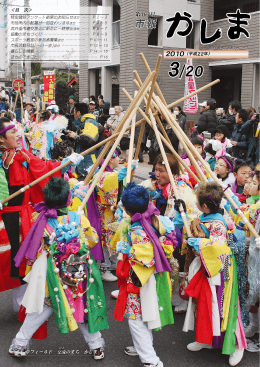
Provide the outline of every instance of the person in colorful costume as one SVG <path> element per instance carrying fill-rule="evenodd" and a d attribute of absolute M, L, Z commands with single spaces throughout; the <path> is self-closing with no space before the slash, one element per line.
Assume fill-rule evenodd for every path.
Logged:
<path fill-rule="evenodd" d="M 231 249 L 228 244 L 228 226 L 223 216 L 220 211 L 219 205 L 224 194 L 223 190 L 217 183 L 205 183 L 198 186 L 197 193 L 198 207 L 203 213 L 200 218 L 200 222 L 195 227 L 197 231 L 193 230 L 193 224 L 191 227 L 193 235 L 197 234 L 197 237 L 187 239 L 188 246 L 191 246 L 196 256 L 189 268 L 188 280 L 189 282 L 185 292 L 189 297 L 189 303 L 184 324 L 183 331 L 194 330 L 194 316 L 195 304 L 191 301 L 196 300 L 196 317 L 195 342 L 188 344 L 187 349 L 191 351 L 198 351 L 204 348 L 210 349 L 215 348 L 222 348 L 222 353 L 229 355 L 229 364 L 234 367 L 242 360 L 244 351 L 247 346 L 241 316 L 239 299 L 238 295 L 237 266 L 235 257 Z"/>
<path fill-rule="evenodd" d="M 177 245 L 176 237 L 173 223 L 167 218 L 159 215 L 159 211 L 153 204 L 149 202 L 149 194 L 145 188 L 130 182 L 126 187 L 122 195 L 122 203 L 127 213 L 131 218 L 124 220 L 125 234 L 117 245 L 118 252 L 123 254 L 123 260 L 117 262 L 117 275 L 119 279 L 118 285 L 120 289 L 114 313 L 115 320 L 122 321 L 124 317 L 128 317 L 128 322 L 135 349 L 141 360 L 144 366 L 161 367 L 164 365 L 156 354 L 153 346 L 152 333 L 152 329 L 160 329 L 165 325 L 174 323 L 171 301 L 171 286 L 169 274 L 171 268 L 168 260 L 172 255 L 174 249 Z"/>
<path fill-rule="evenodd" d="M 202 136 L 201 135 L 191 136 L 190 140 L 194 147 L 198 152 L 201 156 L 203 152 L 204 141 Z M 182 156 L 182 158 L 184 161 L 189 167 L 194 174 L 198 177 L 197 173 L 187 154 L 186 154 Z M 194 157 L 202 171 L 204 175 L 208 178 L 209 178 L 209 174 L 208 173 L 204 168 L 201 162 L 195 157 Z M 189 179 L 189 181 L 193 187 L 197 185 L 197 181 L 187 172 Z"/>
<path fill-rule="evenodd" d="M 233 185 L 235 181 L 235 178 L 233 172 L 233 160 L 231 156 L 227 155 L 219 157 L 215 165 L 214 171 L 218 178 L 222 182 L 226 185 Z M 213 182 L 213 180 L 210 176 L 209 181 Z"/>
<path fill-rule="evenodd" d="M 238 196 L 239 200 L 241 203 L 245 203 L 247 198 L 245 197 L 244 192 L 244 187 L 248 180 L 252 172 L 253 171 L 252 166 L 250 161 L 242 161 L 238 159 L 237 159 L 235 163 L 233 175 L 234 173 L 235 181 L 231 188 L 231 191 L 237 196 Z"/>
<path fill-rule="evenodd" d="M 249 324 L 245 330 L 246 337 L 252 337 L 255 333 L 259 331 L 259 299 L 260 287 L 259 264 L 259 239 L 254 237 L 248 230 L 240 220 L 240 218 L 235 210 L 228 203 L 224 206 L 233 219 L 236 224 L 242 226 L 247 236 L 247 240 L 251 243 L 248 247 L 248 258 L 247 271 L 245 271 L 245 277 L 247 274 L 247 279 L 249 287 L 246 302 L 247 309 L 249 310 Z M 237 202 L 239 208 L 252 225 L 259 231 L 260 195 L 260 165 L 258 165 L 255 170 L 255 174 L 253 177 L 249 190 L 250 197 L 246 199 L 246 203 L 239 206 L 240 202 Z M 237 198 L 234 194 L 233 199 Z"/>
<path fill-rule="evenodd" d="M 109 281 L 115 281 L 118 279 L 109 270 L 110 267 L 116 265 L 116 249 L 112 247 L 111 238 L 112 240 L 113 233 L 110 227 L 110 224 L 116 222 L 114 214 L 123 188 L 123 180 L 125 179 L 127 172 L 127 165 L 117 171 L 116 169 L 119 164 L 119 157 L 121 153 L 121 149 L 117 148 L 116 149 L 108 163 L 96 186 L 95 191 L 92 196 L 94 196 L 94 200 L 89 200 L 88 205 L 88 212 L 92 214 L 88 216 L 93 227 L 97 229 L 98 233 L 100 233 L 103 256 L 102 258 L 96 260 L 105 260 L 100 265 L 102 280 Z M 73 210 L 77 210 L 77 208 L 81 203 L 87 192 L 91 184 L 91 180 L 88 185 L 84 186 L 82 182 L 72 188 L 73 202 Z M 98 212 L 98 217 L 95 223 L 93 219 L 93 213 L 97 212 L 96 208 L 93 208 L 94 205 L 97 206 Z M 133 161 L 132 169 L 135 170 L 138 161 Z M 101 167 L 105 160 L 104 158 L 101 162 Z"/>
<path fill-rule="evenodd" d="M 148 189 L 153 202 L 159 210 L 161 215 L 163 215 L 171 219 L 175 225 L 175 229 L 179 244 L 181 245 L 183 238 L 183 234 L 185 231 L 182 220 L 179 220 L 179 214 L 175 207 L 175 199 L 169 176 L 166 169 L 162 155 L 158 155 L 154 163 L 154 175 L 148 180 L 142 182 L 142 185 Z M 196 205 L 196 196 L 192 186 L 184 177 L 180 175 L 180 171 L 179 164 L 172 154 L 166 153 L 177 188 L 180 198 L 185 201 L 188 215 L 188 222 L 190 222 L 201 214 Z M 180 277 L 183 277 L 193 257 L 190 258 L 190 252 L 183 248 L 182 255 L 180 249 L 182 247 L 178 247 L 174 253 L 174 257 L 180 262 Z M 187 301 L 180 298 L 178 288 L 173 296 L 173 300 L 172 300 L 176 313 L 182 313 L 186 311 L 187 305 Z"/>
<path fill-rule="evenodd" d="M 215 140 L 218 140 L 221 144 L 221 148 L 218 150 L 217 151 L 215 155 L 216 159 L 226 154 L 227 154 L 229 148 L 232 148 L 232 145 L 229 139 L 230 138 L 230 134 L 227 127 L 224 125 L 218 125 L 214 132 L 215 138 Z"/>
<path fill-rule="evenodd" d="M 73 123 L 76 128 L 76 132 L 70 131 L 69 136 L 75 139 L 76 147 L 76 152 L 80 153 L 96 144 L 97 144 L 99 136 L 99 125 L 94 115 L 90 113 L 86 113 L 76 119 Z M 79 177 L 84 179 L 88 172 L 88 168 L 95 163 L 98 153 L 96 149 L 88 154 L 84 156 L 84 161 L 77 167 L 76 172 Z M 76 111 L 74 111 L 74 115 L 76 118 Z"/>
<path fill-rule="evenodd" d="M 23 277 L 25 273 L 25 261 L 22 262 L 19 268 L 15 268 L 13 260 L 21 244 L 27 235 L 33 223 L 33 217 L 34 209 L 31 203 L 35 204 L 43 199 L 43 194 L 42 190 L 48 182 L 47 178 L 36 185 L 17 196 L 4 205 L 0 204 L 0 292 L 21 286 Z M 15 125 L 10 124 L 8 119 L 2 118 L 0 121 L 0 200 L 4 199 L 18 190 L 55 168 L 59 166 L 62 162 L 43 161 L 23 149 L 18 149 L 18 144 Z M 83 158 L 81 156 L 76 155 L 68 157 L 76 164 Z M 59 177 L 67 170 L 68 166 L 54 175 Z"/>
<path fill-rule="evenodd" d="M 104 341 L 99 330 L 108 329 L 108 325 L 106 317 L 106 305 L 104 292 L 99 270 L 90 252 L 90 248 L 97 243 L 97 234 L 85 216 L 78 213 L 68 211 L 68 206 L 71 199 L 70 188 L 67 181 L 56 177 L 51 179 L 49 183 L 44 189 L 44 201 L 36 205 L 35 209 L 40 213 L 15 258 L 16 266 L 19 266 L 25 255 L 30 270 L 25 278 L 28 285 L 26 292 L 22 301 L 26 314 L 23 324 L 12 343 L 9 350 L 10 354 L 18 357 L 25 356 L 28 351 L 29 341 L 38 328 L 54 313 L 60 334 L 66 334 L 79 328 L 93 353 L 94 359 L 104 359 Z"/>

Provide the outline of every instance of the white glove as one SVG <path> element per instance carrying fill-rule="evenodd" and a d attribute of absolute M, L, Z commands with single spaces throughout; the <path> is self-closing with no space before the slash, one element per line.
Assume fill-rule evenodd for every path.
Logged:
<path fill-rule="evenodd" d="M 135 167 L 135 169 L 137 169 L 139 165 L 139 163 L 138 165 L 139 159 L 135 159 L 137 160 L 132 160 L 132 165 L 136 166 Z"/>
<path fill-rule="evenodd" d="M 259 249 L 260 249 L 260 236 L 259 238 L 255 238 L 256 247 Z"/>
<path fill-rule="evenodd" d="M 0 210 L 4 209 L 3 208 L 3 204 L 1 202 L 0 204 Z"/>
<path fill-rule="evenodd" d="M 147 140 L 146 145 L 147 148 L 150 148 L 151 146 L 151 140 Z"/>
<path fill-rule="evenodd" d="M 78 165 L 83 159 L 84 161 L 84 157 L 81 155 L 76 153 L 72 153 L 71 155 L 67 157 L 72 163 L 72 165 Z"/>

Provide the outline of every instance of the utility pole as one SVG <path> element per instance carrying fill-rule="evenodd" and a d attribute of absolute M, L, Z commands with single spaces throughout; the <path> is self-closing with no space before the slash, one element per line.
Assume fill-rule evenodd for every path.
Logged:
<path fill-rule="evenodd" d="M 25 73 L 25 77 L 26 95 L 26 103 L 31 102 L 32 93 L 31 84 L 31 61 L 26 61 L 24 62 L 25 68 L 24 66 Z M 24 0 L 24 7 L 30 7 L 29 0 Z"/>

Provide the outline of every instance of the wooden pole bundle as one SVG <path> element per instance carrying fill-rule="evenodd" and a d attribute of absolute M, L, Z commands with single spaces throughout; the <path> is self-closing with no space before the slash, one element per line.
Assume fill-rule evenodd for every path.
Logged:
<path fill-rule="evenodd" d="M 201 182 L 197 176 L 192 172 L 188 166 L 181 158 L 174 149 L 172 145 L 165 139 L 163 135 L 159 132 L 161 138 L 163 142 L 168 148 L 171 151 L 175 158 L 179 161 L 180 165 L 183 165 L 184 167 L 191 175 L 196 181 L 198 183 L 200 183 Z M 144 118 L 148 124 L 152 127 L 152 124 L 148 117 L 145 115 L 144 110 L 143 112 L 139 106 L 138 112 L 144 117 Z M 130 101 L 133 101 L 133 99 L 125 89 L 123 88 L 122 90 L 126 96 L 127 96 Z M 137 123 L 140 124 L 142 120 Z"/>
<path fill-rule="evenodd" d="M 86 177 L 84 181 L 84 185 L 86 185 L 90 180 L 93 176 L 100 163 L 105 156 L 111 145 L 107 143 L 104 148 L 99 155 L 97 159 L 89 173 Z M 129 106 L 127 110 L 122 119 L 115 130 L 115 133 L 120 132 L 126 120 L 127 120 L 136 104 L 134 102 L 129 105 Z M 142 96 L 142 92 L 146 87 L 147 83 L 149 84 L 153 77 L 154 77 L 155 71 L 151 72 L 146 79 L 145 83 L 143 85 L 144 89 L 142 90 L 140 88 L 139 92 Z M 135 96 L 138 100 L 139 96 L 139 95 Z"/>
<path fill-rule="evenodd" d="M 151 120 L 156 137 L 163 157 L 165 166 L 167 171 L 174 194 L 177 200 L 180 199 L 179 193 L 176 185 L 174 179 L 173 175 L 171 171 L 167 156 L 164 149 L 159 132 L 157 128 L 155 119 L 152 114 L 150 108 L 150 112 Z M 191 233 L 191 232 L 182 204 L 180 207 L 180 212 L 188 237 L 193 237 Z"/>
<path fill-rule="evenodd" d="M 206 168 L 212 178 L 217 184 L 221 185 L 220 181 L 219 180 L 215 174 L 211 169 L 209 164 L 203 159 L 196 149 L 191 143 L 187 137 L 186 138 L 188 139 L 184 139 L 187 143 L 188 149 L 192 150 L 191 151 L 202 164 L 202 166 Z M 259 237 L 259 236 L 255 229 L 252 225 L 247 219 L 238 206 L 227 191 L 224 191 L 224 194 L 227 199 L 235 209 L 236 210 L 243 221 L 247 226 L 252 234 L 257 238 Z M 171 116 L 169 112 L 162 104 L 158 98 L 159 97 L 155 97 L 159 105 L 161 103 L 161 107 L 168 116 L 170 125 L 174 128 L 174 125 L 177 129 L 179 128 L 181 129 L 176 122 L 173 116 Z"/>
<path fill-rule="evenodd" d="M 151 91 L 147 100 L 145 113 L 147 116 L 149 109 L 150 105 L 153 91 L 156 84 L 156 79 L 158 74 L 162 56 L 163 55 L 159 54 L 155 70 L 155 77 L 151 86 Z M 134 159 L 137 160 L 138 158 L 139 153 L 142 141 L 143 136 L 145 129 L 145 119 L 143 123 L 144 124 L 142 124 L 138 139 L 137 145 L 136 146 L 135 155 Z M 135 71 L 134 72 L 135 74 Z"/>
<path fill-rule="evenodd" d="M 188 149 L 186 144 L 183 139 L 183 134 L 179 133 L 180 130 L 186 137 L 186 135 L 180 127 L 179 125 L 179 131 L 177 130 L 170 125 L 179 140 L 183 146 L 190 160 L 198 175 L 200 180 L 204 181 L 208 181 L 207 180 L 198 164 L 195 159 L 192 153 Z M 157 105 L 161 106 L 162 104 L 164 107 L 164 110 L 157 106 L 157 108 L 158 112 L 162 115 L 167 122 L 168 122 L 168 115 L 172 113 L 163 105 L 163 104 L 161 100 L 157 96 L 158 101 L 160 101 L 159 105 L 157 102 Z M 159 125 L 163 133 L 167 135 L 161 122 L 162 121 L 159 121 Z M 137 86 L 140 88 L 142 84 L 142 82 L 140 78 L 139 77 L 140 82 L 136 81 Z M 154 93 L 153 94 L 154 98 L 156 97 Z M 166 115 L 165 110 L 167 110 L 167 114 Z"/>
<path fill-rule="evenodd" d="M 100 169 L 93 180 L 93 181 L 89 189 L 78 210 L 80 212 L 82 211 L 86 204 L 95 187 L 103 172 L 114 152 L 119 143 L 123 136 L 130 122 L 136 113 L 136 112 L 142 101 L 144 96 L 150 85 L 150 83 L 154 78 L 156 74 L 153 72 L 148 75 L 148 76 L 145 82 L 142 87 L 137 94 L 130 106 L 132 106 L 129 117 L 125 121 L 121 131 L 118 136 L 108 154 L 105 160 Z"/>

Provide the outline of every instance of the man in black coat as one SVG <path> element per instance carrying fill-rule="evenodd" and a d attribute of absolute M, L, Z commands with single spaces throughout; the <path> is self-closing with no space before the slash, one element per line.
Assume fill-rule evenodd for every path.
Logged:
<path fill-rule="evenodd" d="M 224 117 L 220 117 L 218 123 L 221 125 L 225 125 L 228 129 L 230 134 L 232 134 L 234 127 L 236 123 L 236 115 L 238 111 L 238 110 L 242 108 L 241 103 L 238 101 L 233 101 L 229 103 L 228 115 L 227 113 Z"/>
<path fill-rule="evenodd" d="M 200 134 L 204 131 L 206 131 L 210 132 L 212 137 L 214 136 L 214 130 L 216 129 L 217 125 L 217 118 L 215 108 L 216 110 L 216 100 L 212 98 L 210 98 L 207 102 L 206 111 L 201 114 L 197 123 L 197 130 Z"/>

